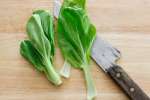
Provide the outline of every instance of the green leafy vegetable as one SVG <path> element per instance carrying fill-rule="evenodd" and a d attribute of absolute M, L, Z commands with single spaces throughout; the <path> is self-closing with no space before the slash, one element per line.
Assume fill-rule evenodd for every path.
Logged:
<path fill-rule="evenodd" d="M 53 19 L 51 15 L 47 12 L 43 10 L 37 10 L 39 11 L 35 11 L 27 23 L 27 24 L 26 28 L 29 39 L 22 42 L 20 46 L 20 52 L 23 57 L 24 57 L 35 66 L 36 69 L 40 71 L 45 73 L 49 81 L 56 85 L 60 85 L 62 82 L 58 73 L 54 70 L 53 64 L 54 50 L 55 52 L 54 45 L 54 38 L 53 23 Z"/>
<path fill-rule="evenodd" d="M 44 65 L 42 63 L 42 59 L 40 58 L 42 58 L 40 54 L 39 56 L 39 54 L 35 48 L 33 46 L 29 40 L 25 40 L 21 42 L 20 48 L 20 52 L 23 57 L 24 57 L 33 64 L 38 71 L 44 71 L 44 66 L 43 68 Z"/>
<path fill-rule="evenodd" d="M 92 44 L 96 36 L 96 30 L 94 26 L 92 25 L 86 12 L 85 5 L 85 0 L 65 0 L 60 11 L 60 14 L 58 20 L 58 43 L 64 57 L 73 67 L 78 68 L 84 71 L 86 81 L 87 85 L 87 91 L 88 99 L 91 100 L 96 96 L 96 92 L 91 75 L 90 70 L 89 61 L 90 63 L 90 53 Z"/>

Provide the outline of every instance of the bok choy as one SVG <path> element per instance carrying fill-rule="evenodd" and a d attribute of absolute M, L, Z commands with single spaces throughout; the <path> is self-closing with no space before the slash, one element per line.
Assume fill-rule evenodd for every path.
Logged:
<path fill-rule="evenodd" d="M 29 40 L 25 40 L 21 42 L 20 48 L 20 52 L 22 56 L 26 58 L 29 62 L 33 64 L 36 69 L 41 72 L 44 72 L 46 75 L 49 81 L 56 85 L 60 85 L 62 82 L 59 75 L 55 70 L 53 64 L 53 59 L 55 51 L 54 42 L 54 38 L 53 21 L 53 17 L 47 12 L 43 10 L 38 10 L 34 12 L 33 13 L 33 14 L 27 23 L 26 30 L 27 30 L 27 34 L 29 38 Z"/>
<path fill-rule="evenodd" d="M 64 2 L 61 8 L 58 20 L 58 43 L 65 60 L 70 63 L 73 67 L 83 70 L 85 77 L 85 78 L 87 85 L 87 90 L 88 100 L 92 100 L 96 95 L 96 91 L 92 78 L 90 71 L 90 65 L 89 67 L 90 59 L 90 53 L 92 44 L 96 36 L 96 30 L 93 24 L 91 24 L 90 20 L 87 14 L 87 12 L 85 8 L 85 0 L 64 0 Z"/>

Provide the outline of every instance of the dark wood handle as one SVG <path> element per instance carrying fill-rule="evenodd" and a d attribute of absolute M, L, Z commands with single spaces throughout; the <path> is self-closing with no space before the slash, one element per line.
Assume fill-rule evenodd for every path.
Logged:
<path fill-rule="evenodd" d="M 150 99 L 143 91 L 136 83 L 132 80 L 122 68 L 117 65 L 114 65 L 114 66 L 108 69 L 108 73 L 115 81 L 124 91 L 130 98 L 132 100 L 150 100 Z"/>

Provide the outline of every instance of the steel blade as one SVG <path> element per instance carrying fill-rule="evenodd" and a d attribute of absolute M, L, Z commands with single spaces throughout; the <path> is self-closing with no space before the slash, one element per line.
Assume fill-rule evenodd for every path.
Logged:
<path fill-rule="evenodd" d="M 121 55 L 119 50 L 118 50 L 111 45 L 106 41 L 105 41 L 99 37 L 97 36 L 93 44 L 92 49 L 91 55 L 92 57 L 101 68 L 106 72 L 107 72 L 107 69 L 111 67 L 115 62 L 116 61 L 119 59 Z"/>

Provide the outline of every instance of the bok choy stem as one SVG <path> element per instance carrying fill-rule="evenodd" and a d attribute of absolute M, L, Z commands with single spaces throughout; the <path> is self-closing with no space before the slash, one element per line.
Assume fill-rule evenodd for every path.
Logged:
<path fill-rule="evenodd" d="M 51 82 L 56 84 L 54 85 L 60 85 L 62 83 L 61 79 L 59 75 L 55 70 L 53 67 L 53 66 L 50 61 L 51 60 L 47 59 L 45 61 L 45 65 L 46 67 L 44 72 L 45 72 L 47 77 L 49 81 L 53 81 Z"/>
<path fill-rule="evenodd" d="M 60 71 L 60 75 L 64 77 L 65 78 L 69 78 L 70 76 L 71 65 L 66 61 L 68 60 L 65 60 L 64 64 Z"/>
<path fill-rule="evenodd" d="M 92 77 L 92 74 L 91 76 L 89 65 L 85 64 L 86 65 L 82 65 L 83 70 L 85 77 L 85 79 L 87 87 L 87 99 L 89 100 L 93 100 L 96 95 L 96 91 Z"/>

